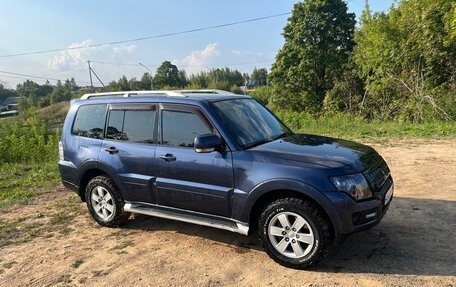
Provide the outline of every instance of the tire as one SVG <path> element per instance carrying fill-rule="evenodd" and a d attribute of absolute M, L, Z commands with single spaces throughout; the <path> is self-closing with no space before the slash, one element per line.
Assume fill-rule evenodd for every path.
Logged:
<path fill-rule="evenodd" d="M 126 221 L 131 214 L 123 211 L 124 202 L 117 187 L 112 179 L 108 176 L 102 175 L 95 177 L 90 180 L 86 188 L 85 195 L 86 203 L 89 211 L 93 219 L 102 226 L 109 227 L 117 227 Z"/>
<path fill-rule="evenodd" d="M 320 261 L 328 254 L 331 241 L 330 225 L 317 208 L 308 202 L 298 198 L 280 198 L 270 203 L 262 212 L 259 219 L 259 236 L 266 253 L 275 261 L 284 266 L 297 269 L 304 269 L 315 265 Z"/>

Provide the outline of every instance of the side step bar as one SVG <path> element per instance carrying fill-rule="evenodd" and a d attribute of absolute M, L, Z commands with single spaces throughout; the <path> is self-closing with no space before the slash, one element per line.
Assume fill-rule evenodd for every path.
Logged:
<path fill-rule="evenodd" d="M 199 225 L 212 227 L 246 235 L 248 235 L 249 227 L 247 224 L 223 217 L 208 215 L 202 213 L 189 211 L 173 208 L 157 206 L 157 205 L 141 203 L 127 202 L 124 206 L 124 210 L 128 212 L 137 213 L 157 217 L 179 221 L 191 223 Z"/>

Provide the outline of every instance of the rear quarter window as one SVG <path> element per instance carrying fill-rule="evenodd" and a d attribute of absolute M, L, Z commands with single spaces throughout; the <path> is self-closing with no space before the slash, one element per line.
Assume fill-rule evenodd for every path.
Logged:
<path fill-rule="evenodd" d="M 105 104 L 101 105 L 87 105 L 79 107 L 73 124 L 72 133 L 74 135 L 91 138 L 99 139 L 103 139 L 104 126 L 105 122 L 106 106 Z"/>

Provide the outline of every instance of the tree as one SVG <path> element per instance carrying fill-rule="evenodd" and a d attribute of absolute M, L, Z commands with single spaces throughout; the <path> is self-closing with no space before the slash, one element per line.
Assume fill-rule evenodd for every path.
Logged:
<path fill-rule="evenodd" d="M 179 71 L 176 65 L 174 65 L 169 61 L 164 61 L 157 69 L 156 73 L 154 77 L 154 87 L 159 89 L 165 87 L 165 86 L 172 87 L 180 87 L 180 84 Z"/>
<path fill-rule="evenodd" d="M 262 86 L 266 86 L 267 84 L 267 78 L 268 74 L 267 69 L 263 68 L 258 69 L 255 67 L 253 71 L 251 77 L 252 82 L 253 80 L 253 84 L 255 87 Z"/>
<path fill-rule="evenodd" d="M 378 13 L 371 15 L 368 4 L 361 18 L 361 29 L 355 33 L 356 46 L 354 55 L 354 59 L 365 85 L 366 93 L 362 103 L 362 108 L 365 114 L 386 119 L 391 118 L 398 118 L 409 121 L 421 121 L 428 117 L 436 117 L 442 119 L 450 119 L 455 116 L 456 108 L 455 100 L 456 72 L 456 41 L 452 40 L 451 29 L 445 24 L 451 16 L 453 0 L 409 0 L 399 2 L 386 13 Z"/>
<path fill-rule="evenodd" d="M 146 71 L 141 78 L 141 81 L 142 89 L 147 90 L 151 90 L 153 88 L 152 83 L 152 76 L 148 73 Z"/>
<path fill-rule="evenodd" d="M 178 73 L 179 73 L 179 87 L 183 88 L 184 87 L 187 85 L 187 75 L 185 70 L 181 69 Z"/>
<path fill-rule="evenodd" d="M 244 76 L 241 72 L 237 70 L 233 70 L 227 67 L 223 68 L 218 68 L 212 69 L 207 72 L 203 71 L 197 74 L 191 74 L 188 80 L 188 84 L 195 87 L 208 88 L 220 89 L 227 90 L 231 90 L 235 86 L 241 86 L 245 83 Z"/>
<path fill-rule="evenodd" d="M 342 73 L 343 64 L 347 62 L 354 45 L 353 37 L 355 25 L 355 14 L 347 12 L 347 4 L 341 0 L 306 0 L 295 4 L 292 15 L 284 29 L 283 35 L 285 39 L 284 45 L 276 57 L 276 61 L 272 66 L 270 78 L 283 97 L 288 97 L 282 102 L 299 101 L 293 105 L 297 108 L 313 111 L 319 111 L 322 105 L 325 94 L 332 87 L 335 80 Z"/>
<path fill-rule="evenodd" d="M 4 85 L 0 83 L 0 107 L 6 98 L 11 97 L 16 97 L 18 96 L 15 90 L 7 89 L 3 86 Z"/>
<path fill-rule="evenodd" d="M 77 87 L 77 86 L 76 82 L 74 78 L 70 78 L 72 79 L 66 79 L 64 86 L 64 87 L 70 91 L 76 91 Z"/>
<path fill-rule="evenodd" d="M 118 81 L 118 86 L 120 91 L 129 91 L 130 89 L 129 83 L 128 80 L 124 74 Z"/>

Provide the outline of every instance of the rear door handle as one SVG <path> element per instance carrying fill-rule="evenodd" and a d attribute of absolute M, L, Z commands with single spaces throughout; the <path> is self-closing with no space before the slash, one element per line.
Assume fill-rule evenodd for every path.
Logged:
<path fill-rule="evenodd" d="M 176 159 L 176 157 L 171 154 L 167 153 L 168 154 L 165 154 L 159 157 L 162 159 L 169 162 L 170 161 L 175 161 Z"/>
<path fill-rule="evenodd" d="M 105 151 L 109 152 L 111 154 L 118 153 L 119 151 L 118 149 L 112 146 L 111 147 L 105 148 Z"/>

